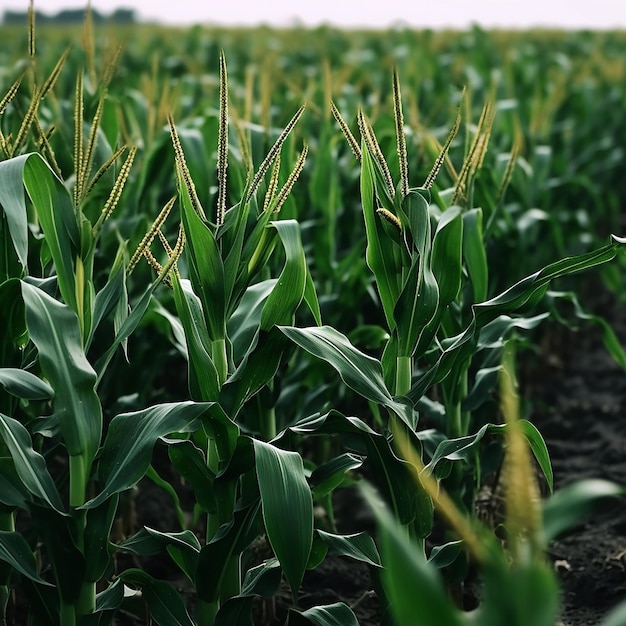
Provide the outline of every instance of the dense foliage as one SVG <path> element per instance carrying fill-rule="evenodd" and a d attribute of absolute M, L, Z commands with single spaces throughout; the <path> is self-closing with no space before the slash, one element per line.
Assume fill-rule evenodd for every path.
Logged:
<path fill-rule="evenodd" d="M 385 624 L 465 624 L 553 625 L 558 609 L 558 586 L 543 554 L 547 542 L 579 520 L 600 499 L 622 493 L 622 487 L 601 481 L 581 483 L 540 503 L 534 464 L 551 492 L 552 474 L 544 439 L 520 407 L 515 382 L 515 344 L 532 346 L 533 332 L 547 321 L 600 324 L 608 351 L 626 370 L 626 357 L 609 325 L 585 310 L 594 304 L 570 276 L 591 268 L 620 297 L 622 224 L 626 62 L 624 33 L 418 32 L 400 28 L 385 33 L 259 29 L 252 31 L 97 26 L 89 16 L 81 29 L 3 28 L 0 58 L 0 367 L 0 588 L 3 611 L 12 607 L 11 590 L 28 599 L 31 624 L 112 624 L 120 610 L 164 624 L 251 624 L 254 597 L 273 597 L 283 577 L 294 596 L 288 624 L 357 624 L 350 607 L 341 603 L 301 611 L 297 598 L 304 573 L 335 553 L 368 563 Z M 136 527 L 126 518 L 136 483 L 148 477 L 169 496 L 179 524 L 166 531 Z M 336 532 L 332 494 L 360 482 L 380 522 L 378 537 Z M 195 593 L 190 605 L 168 584 L 140 568 L 142 556 L 162 553 L 188 580 Z M 466 613 L 444 590 L 463 584 L 471 565 L 482 572 L 484 591 L 477 610 Z M 480 489 L 502 483 L 506 510 L 494 528 L 477 521 L 476 502 Z M 173 474 L 187 485 L 194 501 L 189 511 L 173 484 Z M 253 545 L 266 540 L 271 556 L 255 561 Z M 450 530 L 433 538 L 436 508 Z M 138 567 L 124 567 L 123 554 L 133 554 Z"/>

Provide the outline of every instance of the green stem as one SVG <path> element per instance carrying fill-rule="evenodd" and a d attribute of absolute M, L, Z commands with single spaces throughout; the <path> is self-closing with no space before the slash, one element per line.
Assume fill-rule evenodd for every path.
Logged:
<path fill-rule="evenodd" d="M 412 356 L 398 356 L 396 359 L 396 370 L 395 391 L 395 395 L 399 396 L 406 395 L 409 391 L 411 387 L 412 369 Z"/>
<path fill-rule="evenodd" d="M 70 506 L 73 508 L 84 505 L 87 479 L 87 474 L 84 461 L 84 457 L 81 455 L 70 456 L 69 463 L 70 461 Z"/>
<path fill-rule="evenodd" d="M 196 609 L 196 617 L 198 626 L 214 626 L 216 616 L 219 607 L 217 602 L 207 602 L 199 600 Z"/>
<path fill-rule="evenodd" d="M 217 371 L 220 384 L 220 386 L 224 384 L 228 374 L 228 362 L 226 348 L 226 342 L 225 338 L 220 338 L 212 341 L 212 359 Z"/>
<path fill-rule="evenodd" d="M 76 616 L 75 609 L 74 605 L 66 604 L 61 600 L 60 607 L 60 618 L 59 622 L 60 626 L 76 626 Z"/>

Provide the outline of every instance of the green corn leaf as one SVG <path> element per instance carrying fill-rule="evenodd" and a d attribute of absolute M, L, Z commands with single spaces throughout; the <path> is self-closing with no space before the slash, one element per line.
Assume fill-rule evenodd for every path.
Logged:
<path fill-rule="evenodd" d="M 504 618 L 512 626 L 553 626 L 557 620 L 559 607 L 559 591 L 553 566 L 542 559 L 535 559 L 509 567 L 503 563 L 490 563 L 484 569 L 485 588 L 483 602 L 477 612 L 477 622 L 484 626 L 501 626 Z"/>
<path fill-rule="evenodd" d="M 84 551 L 86 563 L 85 580 L 96 583 L 104 577 L 112 561 L 109 549 L 109 538 L 111 534 L 111 529 L 117 513 L 119 498 L 115 496 L 98 506 L 87 511 L 84 535 Z"/>
<path fill-rule="evenodd" d="M 207 224 L 203 222 L 196 212 L 189 197 L 187 189 L 183 181 L 179 181 L 179 193 L 181 198 L 182 212 L 182 219 L 186 235 L 186 247 L 192 285 L 202 304 L 208 332 L 212 341 L 225 338 L 226 325 L 227 295 L 233 288 L 226 285 L 224 267 L 218 243 L 213 233 Z"/>
<path fill-rule="evenodd" d="M 447 307 L 456 297 L 460 289 L 462 278 L 463 218 L 458 207 L 452 207 L 443 213 L 438 222 L 433 240 L 431 263 L 431 268 L 439 288 L 440 308 Z"/>
<path fill-rule="evenodd" d="M 221 586 L 233 555 L 240 553 L 249 543 L 258 532 L 256 524 L 259 511 L 260 503 L 257 499 L 244 507 L 235 509 L 231 520 L 220 527 L 214 537 L 201 549 L 197 564 L 195 576 L 195 587 L 199 598 L 206 602 L 216 602 L 220 596 Z M 255 532 L 251 537 L 251 530 Z"/>
<path fill-rule="evenodd" d="M 465 260 L 472 287 L 474 303 L 482 302 L 487 298 L 488 288 L 488 269 L 485 245 L 483 238 L 483 215 L 481 209 L 477 208 L 468 211 L 463 214 L 463 253 Z"/>
<path fill-rule="evenodd" d="M 13 246 L 23 269 L 27 269 L 28 245 L 28 221 L 24 195 L 24 166 L 30 155 L 23 155 L 0 162 L 0 206 L 4 210 Z"/>
<path fill-rule="evenodd" d="M 65 508 L 52 478 L 48 471 L 44 458 L 34 450 L 30 434 L 20 422 L 4 415 L 0 414 L 0 433 L 15 465 L 16 470 L 22 484 L 30 493 L 46 502 L 58 512 L 63 513 Z"/>
<path fill-rule="evenodd" d="M 9 393 L 19 398 L 30 400 L 48 400 L 54 398 L 54 391 L 49 385 L 36 376 L 27 371 L 14 368 L 0 368 L 0 385 Z"/>
<path fill-rule="evenodd" d="M 217 506 L 212 488 L 212 484 L 215 477 L 208 466 L 205 453 L 190 440 L 173 441 L 168 450 L 171 462 L 181 476 L 193 489 L 196 503 L 208 513 L 217 513 Z"/>
<path fill-rule="evenodd" d="M 51 586 L 50 583 L 46 582 L 39 574 L 37 563 L 31 548 L 27 543 L 22 534 L 17 532 L 0 530 L 0 559 L 11 566 L 17 571 L 34 582 L 42 585 Z"/>
<path fill-rule="evenodd" d="M 282 243 L 285 253 L 285 264 L 276 284 L 264 305 L 261 318 L 261 329 L 267 331 L 275 324 L 292 324 L 294 315 L 305 293 L 307 270 L 305 257 L 300 236 L 300 226 L 295 220 L 271 221 L 271 227 L 275 228 Z"/>
<path fill-rule="evenodd" d="M 126 287 L 126 275 L 122 261 L 123 256 L 120 250 L 111 269 L 108 281 L 102 289 L 95 297 L 93 317 L 90 330 L 90 334 L 85 343 L 88 348 L 90 345 L 94 334 L 102 321 L 112 312 L 116 311 L 115 329 L 117 333 L 128 315 L 128 297 Z"/>
<path fill-rule="evenodd" d="M 302 458 L 298 453 L 286 451 L 255 439 L 254 443 L 256 470 L 261 496 L 263 517 L 268 538 L 284 572 L 291 589 L 293 597 L 297 598 L 298 592 L 308 561 L 313 538 L 313 503 L 311 493 L 305 478 Z"/>
<path fill-rule="evenodd" d="M 228 336 L 232 344 L 234 360 L 238 366 L 244 358 L 256 345 L 256 339 L 261 322 L 261 315 L 268 297 L 276 285 L 278 279 L 270 279 L 254 284 L 247 288 L 238 306 L 230 317 L 227 324 Z"/>
<path fill-rule="evenodd" d="M 384 569 L 382 575 L 383 584 L 391 602 L 391 611 L 394 616 L 397 626 L 413 626 L 418 623 L 423 626 L 463 626 L 464 623 L 458 611 L 450 601 L 436 568 L 427 562 L 417 545 L 411 542 L 406 533 L 385 509 L 376 504 L 376 498 L 371 493 L 367 496 L 373 507 L 379 524 L 380 544 Z"/>
<path fill-rule="evenodd" d="M 421 262 L 425 265 L 429 263 L 431 248 L 431 228 L 429 211 L 429 207 L 425 197 L 417 190 L 412 190 L 402 199 L 401 210 L 404 218 L 403 225 L 406 221 L 406 226 L 404 235 L 407 246 L 410 250 L 416 250 L 421 258 Z"/>
<path fill-rule="evenodd" d="M 439 478 L 448 477 L 450 470 L 449 463 L 467 459 L 474 449 L 485 436 L 489 434 L 503 435 L 507 427 L 505 424 L 486 424 L 473 435 L 452 439 L 446 439 L 438 445 L 427 467 L 435 475 Z M 526 420 L 518 420 L 521 426 L 530 447 L 542 471 L 550 489 L 553 490 L 553 474 L 550 459 L 544 439 L 534 425 Z"/>
<path fill-rule="evenodd" d="M 115 338 L 111 345 L 102 357 L 96 362 L 96 370 L 98 374 L 97 382 L 99 383 L 105 373 L 110 362 L 118 347 L 123 344 L 126 340 L 138 326 L 149 307 L 154 292 L 161 282 L 161 278 L 157 277 L 153 283 L 149 286 L 119 327 Z"/>
<path fill-rule="evenodd" d="M 121 573 L 120 577 L 124 582 L 141 588 L 143 598 L 152 619 L 159 626 L 195 626 L 186 609 L 183 601 L 178 592 L 169 583 L 157 580 L 141 570 L 131 569 Z"/>
<path fill-rule="evenodd" d="M 401 270 L 395 263 L 394 243 L 385 232 L 376 213 L 376 203 L 374 165 L 364 142 L 362 146 L 361 194 L 367 239 L 366 260 L 376 279 L 377 287 L 389 329 L 395 329 L 394 308 L 400 292 Z"/>
<path fill-rule="evenodd" d="M 416 487 L 415 478 L 408 463 L 398 458 L 393 451 L 387 438 L 373 430 L 357 417 L 346 417 L 335 410 L 323 415 L 314 415 L 301 420 L 281 433 L 277 440 L 281 442 L 292 435 L 306 436 L 316 434 L 329 434 L 338 435 L 348 449 L 367 457 L 368 465 L 371 469 L 372 480 L 402 524 L 408 524 L 415 520 L 422 536 L 428 535 L 432 529 L 433 517 L 432 503 L 423 490 Z"/>
<path fill-rule="evenodd" d="M 100 479 L 105 483 L 101 493 L 84 505 L 84 508 L 93 508 L 99 505 L 112 495 L 130 488 L 144 476 L 150 464 L 153 447 L 158 439 L 177 432 L 190 432 L 200 427 L 200 418 L 211 411 L 215 403 L 182 402 L 156 405 L 138 412 L 120 414 L 112 419 L 101 451 L 98 469 Z"/>
<path fill-rule="evenodd" d="M 358 626 L 358 621 L 352 610 L 346 604 L 338 602 L 333 604 L 328 605 L 316 606 L 301 612 L 295 609 L 290 609 L 287 621 L 285 626 Z"/>
<path fill-rule="evenodd" d="M 231 598 L 221 605 L 215 621 L 216 626 L 253 626 L 252 609 L 254 596 L 272 597 L 277 593 L 281 583 L 282 573 L 278 559 L 270 559 L 264 563 L 248 570 L 245 576 L 241 592 L 238 596 Z"/>
<path fill-rule="evenodd" d="M 575 483 L 559 490 L 543 504 L 543 536 L 546 543 L 578 525 L 613 498 L 626 496 L 626 488 L 613 482 L 599 479 L 587 479 Z"/>
<path fill-rule="evenodd" d="M 302 328 L 281 326 L 280 330 L 292 341 L 311 354 L 327 362 L 337 371 L 344 382 L 352 389 L 367 399 L 390 409 L 409 424 L 413 421 L 412 410 L 405 405 L 393 399 L 384 382 L 382 368 L 380 362 L 366 355 L 355 348 L 345 336 L 329 326 Z"/>
<path fill-rule="evenodd" d="M 538 294 L 543 295 L 542 290 L 546 289 L 551 280 L 586 270 L 614 259 L 620 247 L 626 245 L 626 241 L 613 236 L 610 244 L 584 254 L 560 260 L 545 267 L 541 270 L 521 280 L 501 294 L 485 302 L 473 306 L 477 320 L 481 327 L 499 315 L 510 313 L 532 301 L 533 297 Z"/>
<path fill-rule="evenodd" d="M 363 462 L 362 458 L 350 453 L 346 453 L 336 457 L 325 463 L 317 467 L 311 474 L 309 481 L 313 489 L 313 493 L 316 498 L 319 498 L 330 493 L 344 481 L 346 473 L 362 466 Z"/>
<path fill-rule="evenodd" d="M 95 390 L 96 374 L 85 356 L 77 314 L 66 306 L 58 302 L 36 287 L 23 282 L 22 289 L 30 337 L 37 348 L 42 371 L 56 393 L 53 405 L 65 443 L 70 456 L 82 457 L 84 469 L 87 476 L 94 457 L 99 447 L 102 430 L 102 409 Z"/>
<path fill-rule="evenodd" d="M 79 309 L 76 290 L 76 276 L 75 261 L 81 250 L 81 233 L 70 193 L 52 171 L 46 162 L 37 153 L 28 157 L 24 164 L 24 185 L 33 203 L 55 266 L 59 288 L 66 304 L 82 317 L 86 312 Z"/>
<path fill-rule="evenodd" d="M 173 282 L 176 307 L 181 323 L 184 329 L 188 355 L 189 381 L 191 396 L 196 399 L 208 401 L 217 399 L 220 387 L 220 382 L 218 372 L 212 358 L 211 349 L 211 342 L 200 300 L 191 289 L 191 283 L 186 279 L 181 280 L 174 274 Z"/>
<path fill-rule="evenodd" d="M 436 314 L 439 306 L 439 289 L 434 275 L 427 266 L 422 269 L 422 261 L 416 259 L 413 263 L 394 310 L 394 314 L 397 324 L 398 346 L 397 356 L 404 357 L 412 356 L 418 347 L 421 337 Z"/>
<path fill-rule="evenodd" d="M 72 604 L 78 599 L 82 587 L 85 581 L 86 563 L 85 555 L 80 551 L 78 537 L 79 531 L 77 522 L 72 516 L 62 515 L 50 508 L 42 505 L 31 506 L 33 522 L 38 534 L 46 548 L 53 572 L 55 581 L 64 602 Z"/>
<path fill-rule="evenodd" d="M 328 546 L 330 554 L 346 556 L 356 560 L 361 561 L 373 566 L 380 567 L 381 563 L 379 554 L 373 539 L 366 533 L 360 533 L 349 535 L 338 535 L 320 530 L 315 531 L 323 542 Z"/>
<path fill-rule="evenodd" d="M 7 507 L 27 509 L 27 504 L 31 499 L 30 494 L 22 482 L 17 471 L 12 458 L 8 457 L 0 457 L 0 502 Z"/>

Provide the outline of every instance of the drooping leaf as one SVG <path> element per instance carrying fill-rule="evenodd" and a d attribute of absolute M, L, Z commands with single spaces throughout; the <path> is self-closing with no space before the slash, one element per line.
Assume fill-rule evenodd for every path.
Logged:
<path fill-rule="evenodd" d="M 0 414 L 0 434 L 11 455 L 21 482 L 28 490 L 32 494 L 48 503 L 52 508 L 59 512 L 63 512 L 65 508 L 54 482 L 48 471 L 44 458 L 34 450 L 30 434 L 20 422 L 4 415 Z"/>
<path fill-rule="evenodd" d="M 304 475 L 304 469 L 301 456 L 297 453 L 284 450 L 255 439 L 254 444 L 257 475 L 261 497 L 263 516 L 268 538 L 290 585 L 293 597 L 297 598 L 299 588 L 306 568 L 313 539 L 313 503 L 311 493 Z"/>
<path fill-rule="evenodd" d="M 30 400 L 47 400 L 54 398 L 54 391 L 49 385 L 33 374 L 27 371 L 14 368 L 0 368 L 0 384 L 6 391 L 19 398 Z"/>
<path fill-rule="evenodd" d="M 22 281 L 22 292 L 26 308 L 27 323 L 30 337 L 38 350 L 41 367 L 55 393 L 53 406 L 70 456 L 81 456 L 87 473 L 99 446 L 102 430 L 102 411 L 99 399 L 95 391 L 96 374 L 85 356 L 79 322 L 75 312 L 58 302 L 36 287 Z"/>
<path fill-rule="evenodd" d="M 37 563 L 32 550 L 21 533 L 13 531 L 8 531 L 0 530 L 0 559 L 10 565 L 23 575 L 36 583 L 44 585 L 51 585 L 42 578 L 39 574 Z"/>
<path fill-rule="evenodd" d="M 84 508 L 92 508 L 99 505 L 112 495 L 132 487 L 144 476 L 150 464 L 153 447 L 158 439 L 177 432 L 191 432 L 200 426 L 199 418 L 211 410 L 215 403 L 182 402 L 157 405 L 141 411 L 117 415 L 111 422 L 102 449 L 98 467 L 99 475 L 104 484 L 101 493 L 87 503 Z"/>

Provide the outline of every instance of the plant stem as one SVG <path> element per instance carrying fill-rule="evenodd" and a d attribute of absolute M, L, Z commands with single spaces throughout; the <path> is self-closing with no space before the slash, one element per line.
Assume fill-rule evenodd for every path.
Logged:
<path fill-rule="evenodd" d="M 226 350 L 226 342 L 225 338 L 220 338 L 212 341 L 212 359 L 218 373 L 218 375 L 220 386 L 223 385 L 227 377 L 228 371 L 228 362 Z"/>
<path fill-rule="evenodd" d="M 75 455 L 69 457 L 70 467 L 70 506 L 73 508 L 81 506 L 84 502 L 86 490 L 86 474 L 84 461 L 84 457 L 81 455 Z"/>
<path fill-rule="evenodd" d="M 217 602 L 207 602 L 199 600 L 196 609 L 196 617 L 198 626 L 214 626 L 216 616 L 219 607 Z"/>
<path fill-rule="evenodd" d="M 74 605 L 69 605 L 64 603 L 61 599 L 60 606 L 60 617 L 59 622 L 60 626 L 76 626 L 76 616 L 75 609 Z"/>
<path fill-rule="evenodd" d="M 395 395 L 401 396 L 402 395 L 406 395 L 409 391 L 411 387 L 412 367 L 412 356 L 398 356 L 396 359 L 396 370 L 395 391 Z"/>

